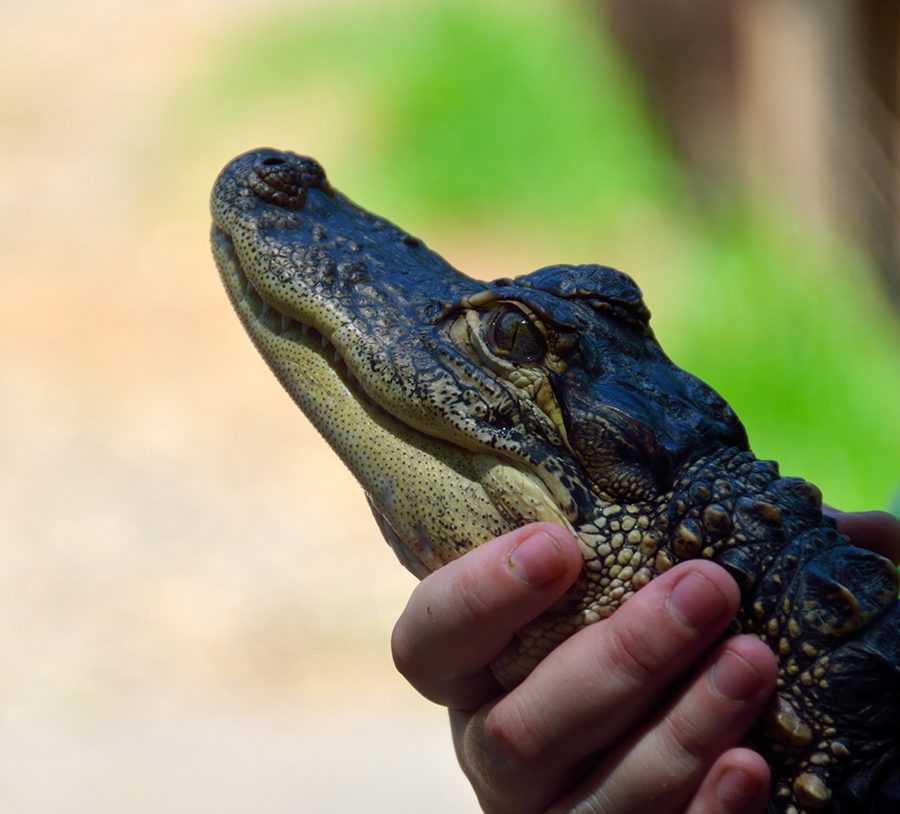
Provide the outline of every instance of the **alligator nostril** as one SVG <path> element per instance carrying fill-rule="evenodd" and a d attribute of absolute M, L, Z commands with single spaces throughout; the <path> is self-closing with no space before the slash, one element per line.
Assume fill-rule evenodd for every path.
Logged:
<path fill-rule="evenodd" d="M 303 208 L 308 190 L 315 187 L 328 193 L 329 189 L 324 172 L 319 164 L 312 159 L 291 153 L 275 153 L 266 151 L 256 156 L 248 182 L 249 186 L 259 198 L 269 203 L 291 210 L 298 210 Z"/>

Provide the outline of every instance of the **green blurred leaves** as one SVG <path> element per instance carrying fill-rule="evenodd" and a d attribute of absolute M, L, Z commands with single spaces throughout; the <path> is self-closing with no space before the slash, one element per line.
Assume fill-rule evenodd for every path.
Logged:
<path fill-rule="evenodd" d="M 712 383 L 727 398 L 747 426 L 755 453 L 779 460 L 784 474 L 800 475 L 818 483 L 828 501 L 842 508 L 890 508 L 900 489 L 900 437 L 897 420 L 900 397 L 900 333 L 895 315 L 881 298 L 863 257 L 848 247 L 806 235 L 786 222 L 776 222 L 770 213 L 746 208 L 699 223 L 700 238 L 694 244 L 692 270 L 678 278 L 679 302 L 688 304 L 686 312 L 666 312 L 658 337 L 677 363 Z"/>
<path fill-rule="evenodd" d="M 337 174 L 355 177 L 356 193 L 402 210 L 408 206 L 437 217 L 468 221 L 487 214 L 551 219 L 559 223 L 611 215 L 633 203 L 673 199 L 678 171 L 641 103 L 635 85 L 597 23 L 574 4 L 562 1 L 554 8 L 458 0 L 422 3 L 412 10 L 404 5 L 315 12 L 308 9 L 286 11 L 226 43 L 204 86 L 189 107 L 210 110 L 212 117 L 270 117 L 274 107 L 281 109 L 284 121 L 297 120 L 294 148 L 305 152 L 302 108 L 309 98 L 339 108 L 347 131 L 339 137 L 351 145 Z M 323 116 L 313 105 L 308 116 Z"/>
<path fill-rule="evenodd" d="M 599 216 L 636 199 L 667 200 L 673 193 L 675 167 L 662 147 L 623 67 L 594 20 L 573 14 L 522 12 L 483 4 L 457 3 L 438 5 L 407 44 L 411 70 L 399 78 L 387 102 L 388 119 L 384 157 L 405 193 L 444 212 L 478 215 L 501 211 L 561 220 Z"/>

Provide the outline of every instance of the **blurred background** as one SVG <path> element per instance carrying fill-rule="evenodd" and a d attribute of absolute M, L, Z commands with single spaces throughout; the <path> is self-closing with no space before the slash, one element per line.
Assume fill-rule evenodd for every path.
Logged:
<path fill-rule="evenodd" d="M 900 483 L 900 330 L 898 326 L 897 9 L 847 0 L 667 3 L 661 0 L 475 1 L 251 0 L 3 2 L 0 144 L 0 541 L 0 809 L 13 812 L 218 812 L 476 811 L 475 801 L 455 766 L 442 711 L 417 698 L 390 665 L 389 632 L 413 585 L 374 529 L 360 490 L 277 385 L 230 312 L 208 252 L 208 192 L 218 171 L 235 153 L 266 144 L 317 156 L 338 189 L 422 237 L 456 266 L 478 277 L 513 276 L 552 262 L 605 262 L 633 274 L 644 289 L 659 339 L 675 361 L 714 384 L 744 419 L 756 452 L 821 485 L 827 501 L 842 508 L 896 508 Z"/>

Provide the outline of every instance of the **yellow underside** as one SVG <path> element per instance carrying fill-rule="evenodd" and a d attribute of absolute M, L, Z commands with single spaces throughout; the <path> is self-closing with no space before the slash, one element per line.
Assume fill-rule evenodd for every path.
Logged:
<path fill-rule="evenodd" d="M 355 475 L 394 534 L 390 540 L 402 562 L 420 577 L 466 552 L 475 545 L 531 520 L 548 520 L 572 528 L 553 501 L 543 484 L 493 455 L 464 450 L 410 428 L 368 401 L 360 392 L 355 392 L 338 371 L 341 362 L 332 361 L 333 345 L 320 346 L 320 338 L 295 329 L 279 334 L 255 313 L 241 288 L 241 274 L 233 253 L 220 245 L 214 246 L 220 270 L 233 303 L 252 339 L 287 391 Z M 336 345 L 344 345 L 339 336 L 331 336 Z"/>

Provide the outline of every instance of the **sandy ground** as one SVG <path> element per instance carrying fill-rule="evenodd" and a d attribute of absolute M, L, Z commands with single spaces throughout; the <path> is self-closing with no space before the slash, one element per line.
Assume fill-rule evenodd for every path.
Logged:
<path fill-rule="evenodd" d="M 0 810 L 12 812 L 219 812 L 475 811 L 475 801 L 455 765 L 443 712 L 418 698 L 393 671 L 388 648 L 389 631 L 413 584 L 378 537 L 357 486 L 277 386 L 230 313 L 208 255 L 206 199 L 214 174 L 229 156 L 256 143 L 293 144 L 287 133 L 239 121 L 205 152 L 178 164 L 164 145 L 171 91 L 193 71 L 210 41 L 267 5 L 246 1 L 46 3 L 3 4 L 0 151 L 0 280 L 0 544 Z"/>

